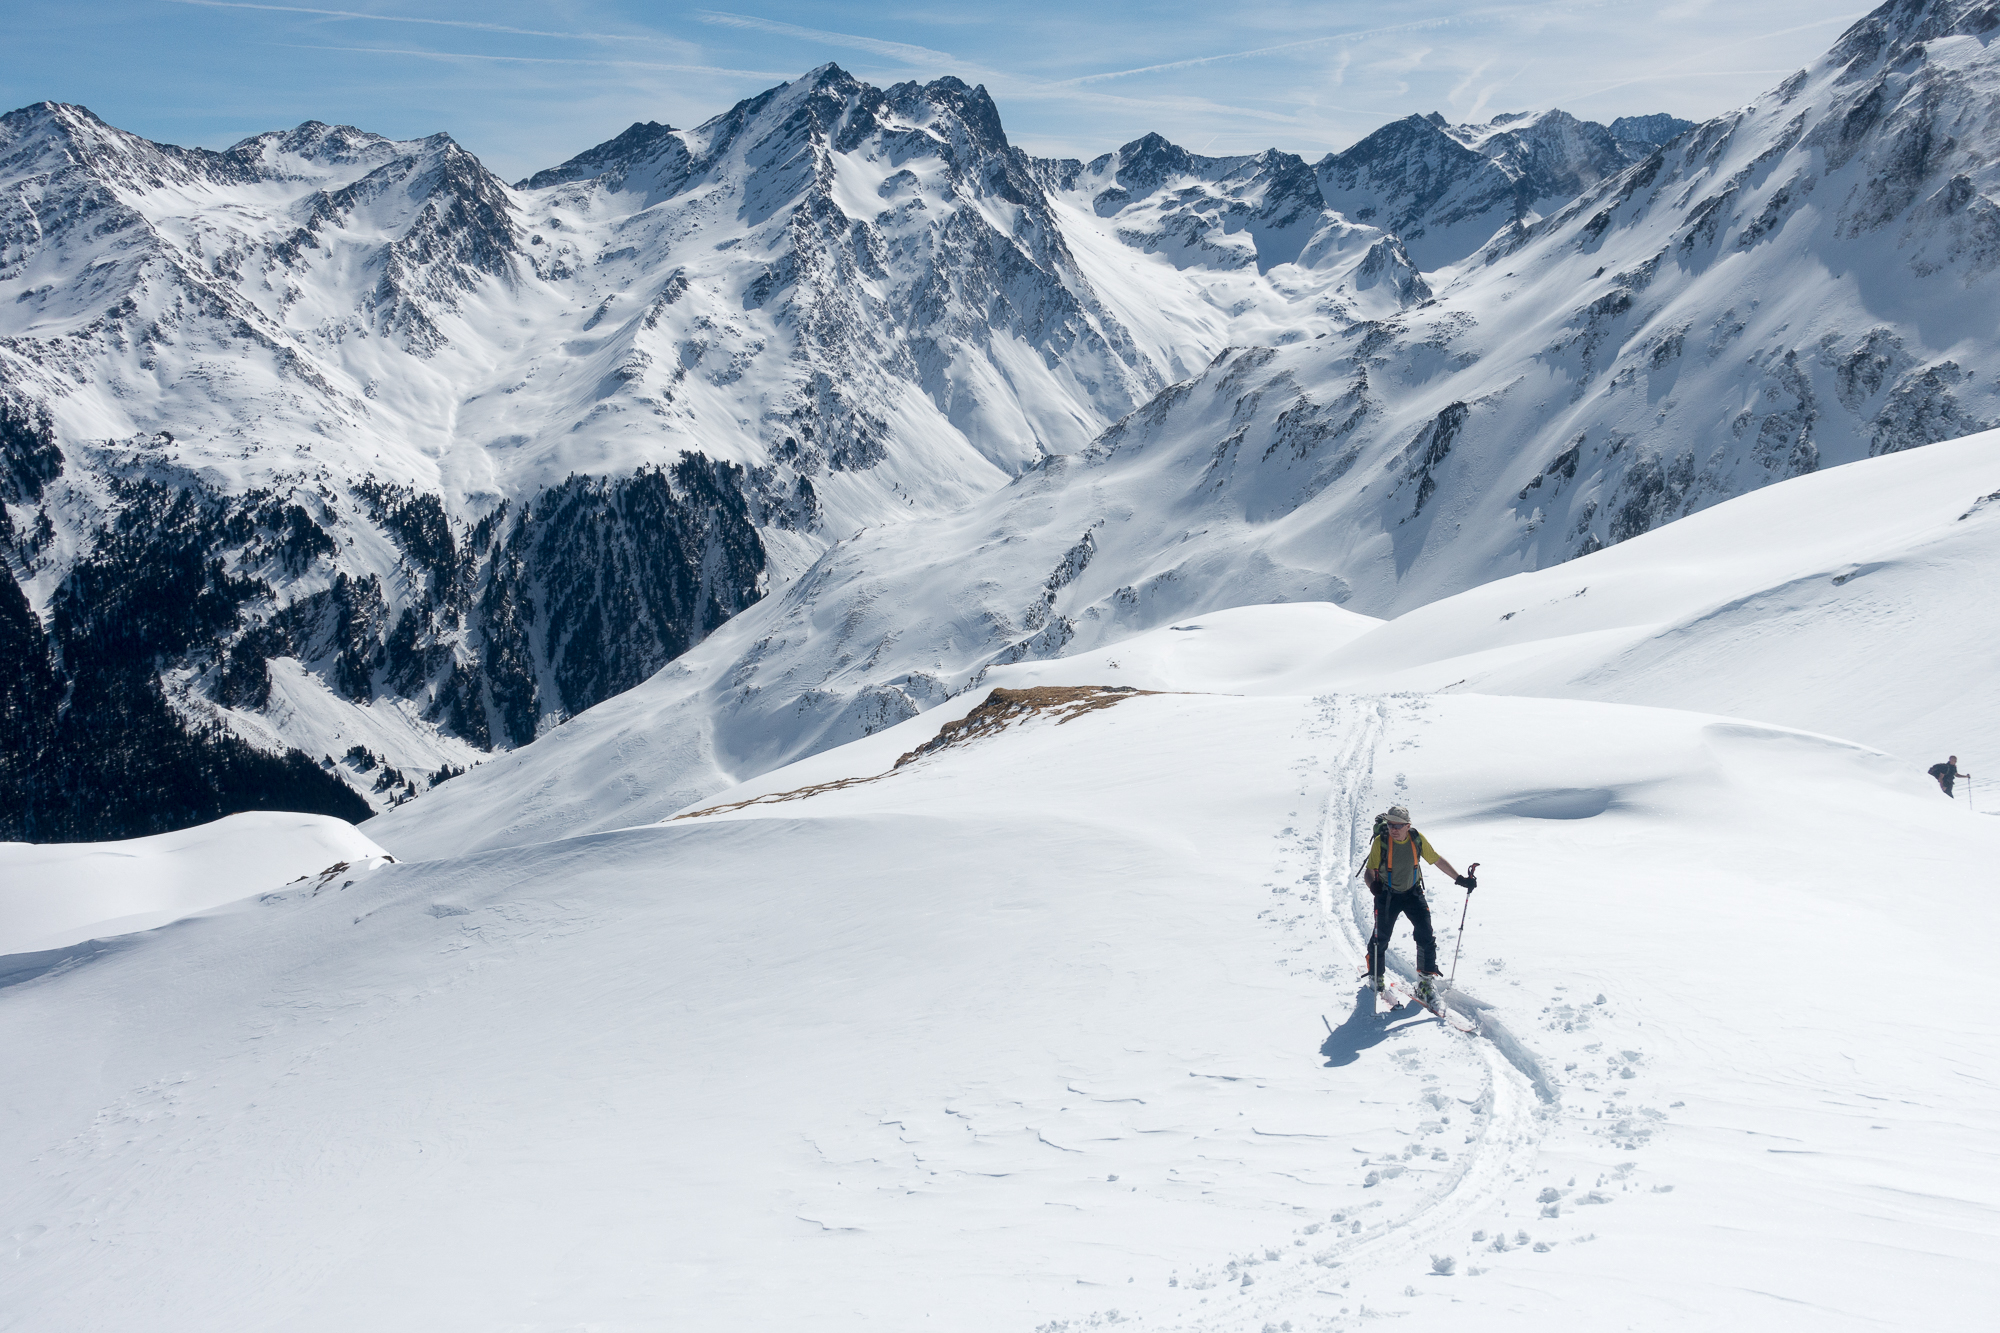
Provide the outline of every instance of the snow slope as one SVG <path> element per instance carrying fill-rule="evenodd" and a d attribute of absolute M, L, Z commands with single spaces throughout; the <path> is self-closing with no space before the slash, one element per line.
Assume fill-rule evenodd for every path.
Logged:
<path fill-rule="evenodd" d="M 2000 699 L 1990 687 L 2000 629 L 2000 596 L 1988 575 L 2000 553 L 2000 432 L 1987 432 L 1925 449 L 1834 468 L 1758 491 L 1568 564 L 1495 581 L 1406 613 L 1359 636 L 1325 633 L 1301 618 L 1304 607 L 1247 608 L 1201 617 L 1206 633 L 1159 630 L 1071 660 L 997 668 L 989 677 L 998 684 L 1068 683 L 1088 677 L 1170 689 L 1186 678 L 1188 655 L 1219 639 L 1233 652 L 1261 654 L 1294 681 L 1367 690 L 1536 695 L 1635 703 L 1727 714 L 1848 738 L 1925 766 L 1950 754 L 2000 754 Z"/>
<path fill-rule="evenodd" d="M 230 816 L 195 828 L 118 842 L 51 844 L 0 843 L 0 954 L 56 949 L 92 938 L 144 930 L 321 872 L 337 863 L 366 864 L 386 855 L 353 825 L 331 817 L 271 812 L 254 812 Z"/>
<path fill-rule="evenodd" d="M 653 683 L 438 791 L 432 858 L 263 893 L 174 926 L 0 963 L 0 1043 L 30 1072 L 0 1105 L 0 1203 L 20 1239 L 0 1261 L 1 1328 L 684 1326 L 1052 1328 L 1354 1329 L 1397 1314 L 1496 1329 L 1542 1329 L 1580 1309 L 1635 1328 L 1972 1328 L 1997 1291 L 1988 1257 L 2000 1233 L 1993 1017 L 1942 997 L 1935 1022 L 1903 972 L 1990 990 L 2000 921 L 1987 885 L 2000 825 L 1944 801 L 1912 758 L 1760 720 L 1573 697 L 1597 688 L 1829 716 L 1863 737 L 1920 735 L 1923 707 L 1957 705 L 1963 728 L 1986 727 L 1978 651 L 1993 638 L 1972 572 L 1992 566 L 1995 440 L 1987 435 L 1790 480 L 1611 549 L 1382 622 L 1323 601 L 1202 611 L 1062 659 L 989 665 L 985 685 L 1171 691 L 1103 693 L 898 762 L 989 701 L 985 687 L 733 786 L 724 780 L 676 819 L 658 752 L 678 741 Z M 1367 912 L 1353 873 L 1372 813 L 1394 799 L 1482 886 L 1469 903 L 1442 883 L 1431 894 L 1470 1039 L 1413 1010 L 1382 1018 L 1356 982 Z M 1885 638 L 1939 671 L 1895 690 L 1866 675 Z M 990 573 L 1027 545 L 988 532 Z"/>
<path fill-rule="evenodd" d="M 933 713 L 722 795 L 731 802 L 842 778 L 886 777 L 736 811 L 377 871 L 347 887 L 270 893 L 238 910 L 76 953 L 0 991 L 0 1042 L 24 1071 L 0 1109 L 0 1200 L 18 1238 L 1 1259 L 7 1328 L 919 1327 L 1359 1328 L 1383 1314 L 1499 1329 L 1543 1329 L 1579 1308 L 1635 1328 L 1971 1328 L 1995 1292 L 1989 1257 L 2000 1230 L 1991 1014 L 1967 1005 L 1935 1024 L 1884 998 L 1883 946 L 1917 919 L 1949 923 L 1955 983 L 1990 989 L 1999 917 L 1979 871 L 2000 851 L 2000 827 L 1952 810 L 1903 765 L 1847 743 L 1728 719 L 1588 702 L 1465 696 L 1262 695 L 1257 663 L 1218 658 L 1183 679 L 1222 692 L 1135 696 L 1064 721 L 1043 715 L 890 770 L 895 756 L 935 734 Z M 1403 798 L 1449 857 L 1485 863 L 1458 970 L 1465 1004 L 1515 1041 L 1459 1037 L 1417 1012 L 1381 1021 L 1358 987 L 1353 862 L 1372 810 Z"/>
<path fill-rule="evenodd" d="M 1144 683 L 1107 665 L 1136 666 L 1134 631 L 1197 639 L 1173 629 L 1232 606 L 1341 597 L 1325 545 L 1356 539 L 1335 529 L 1283 536 L 1297 515 L 1262 527 L 1202 482 L 1205 464 L 1165 450 L 1116 451 L 1104 462 L 1051 463 L 955 518 L 865 532 L 831 550 L 812 571 L 640 687 L 366 827 L 400 856 L 445 855 L 645 822 L 754 774 L 915 714 L 976 682 L 1045 679 L 1079 683 L 1065 660 L 1046 662 L 1046 676 L 1013 665 L 1062 655 L 1106 668 L 1102 681 Z M 1981 575 L 2000 554 L 2000 459 L 2000 434 L 1989 433 L 1792 479 L 1560 566 L 1482 586 L 1383 623 L 1329 605 L 1274 651 L 1297 655 L 1296 688 L 1471 689 L 1687 707 L 1786 723 L 1890 749 L 1919 770 L 1947 754 L 2000 753 L 1988 646 L 2000 636 L 2000 609 Z"/>

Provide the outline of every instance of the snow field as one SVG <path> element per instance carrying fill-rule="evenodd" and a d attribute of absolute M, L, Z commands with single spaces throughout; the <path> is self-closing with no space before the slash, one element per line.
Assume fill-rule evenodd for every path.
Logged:
<path fill-rule="evenodd" d="M 1487 1246 L 1459 1254 L 1460 1273 L 1484 1266 L 1513 1289 L 1516 1315 L 1543 1299 L 1625 1315 L 1640 1327 L 1861 1327 L 1910 1322 L 1957 1329 L 1994 1289 L 1981 1253 L 1992 1243 L 2000 1185 L 1974 1144 L 1994 1127 L 1993 1022 L 1948 1001 L 1929 1011 L 1900 978 L 1948 975 L 1974 993 L 1994 972 L 1986 955 L 2000 919 L 1980 886 L 1995 836 L 1882 755 L 1800 733 L 1662 711 L 1589 708 L 1537 700 L 1405 701 L 1406 730 L 1385 737 L 1418 812 L 1432 810 L 1446 856 L 1488 859 L 1473 902 L 1459 984 L 1490 1004 L 1556 1077 L 1562 1102 L 1535 1164 L 1486 1223 Z M 1528 1233 L 1530 1249 L 1509 1273 L 1493 1250 L 1493 1237 Z M 1552 1246 L 1546 1271 L 1525 1270 L 1536 1243 Z"/>
<path fill-rule="evenodd" d="M 1124 1321 L 1159 1328 L 1356 1328 L 1370 1312 L 1524 1329 L 1587 1307 L 1640 1327 L 1836 1328 L 1891 1321 L 1954 1328 L 1989 1295 L 2000 1191 L 1982 1153 L 1994 1126 L 1990 1020 L 1968 1005 L 1927 1024 L 1883 956 L 1914 927 L 1946 925 L 1955 984 L 1977 994 L 1991 978 L 1996 914 L 1978 879 L 2000 834 L 1951 810 L 1889 758 L 1833 740 L 1701 715 L 1561 700 L 1355 695 L 1245 697 L 1241 692 L 1140 696 L 1062 723 L 1039 717 L 861 783 L 782 803 L 380 871 L 345 888 L 297 888 L 0 991 L 1 1041 L 38 1072 L 36 1098 L 13 1102 L 0 1176 L 8 1216 L 28 1219 L 5 1275 L 17 1327 L 87 1308 L 96 1327 L 895 1326 L 1026 1329 Z M 1367 815 L 1399 797 L 1452 861 L 1484 861 L 1458 978 L 1555 1084 L 1553 1103 L 1490 1040 L 1455 1036 L 1418 1010 L 1379 1020 L 1360 989 L 1350 867 Z M 718 803 L 879 772 L 937 731 L 943 709 L 719 795 Z M 1256 643 L 1183 666 L 1183 686 L 1245 684 Z M 1457 891 L 1432 892 L 1445 957 L 1456 945 Z"/>

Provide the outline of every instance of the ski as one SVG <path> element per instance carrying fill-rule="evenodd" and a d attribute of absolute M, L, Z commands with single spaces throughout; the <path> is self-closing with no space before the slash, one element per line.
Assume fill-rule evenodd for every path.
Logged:
<path fill-rule="evenodd" d="M 1469 1035 L 1476 1035 L 1478 1026 L 1462 1015 L 1446 1006 L 1439 997 L 1426 1002 L 1410 985 L 1399 978 L 1387 979 L 1384 990 L 1378 992 L 1376 1012 L 1379 1017 L 1387 1017 L 1410 1005 L 1420 1006 L 1454 1030 Z M 1368 975 L 1365 966 L 1360 973 L 1365 980 Z"/>
<path fill-rule="evenodd" d="M 1427 1001 L 1412 993 L 1412 1000 L 1422 1006 L 1453 1030 L 1469 1035 L 1476 1035 L 1478 1031 L 1477 1025 L 1459 1013 L 1446 1007 L 1441 997 L 1435 996 Z"/>

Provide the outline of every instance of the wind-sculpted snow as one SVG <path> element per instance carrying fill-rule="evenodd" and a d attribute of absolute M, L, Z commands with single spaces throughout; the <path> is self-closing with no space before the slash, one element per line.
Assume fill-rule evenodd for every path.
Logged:
<path fill-rule="evenodd" d="M 39 952 L 146 930 L 326 871 L 365 873 L 388 861 L 383 852 L 347 822 L 322 816 L 264 812 L 234 815 L 190 829 L 119 842 L 46 844 L 0 843 L 0 866 L 6 871 L 0 891 L 0 953 Z"/>

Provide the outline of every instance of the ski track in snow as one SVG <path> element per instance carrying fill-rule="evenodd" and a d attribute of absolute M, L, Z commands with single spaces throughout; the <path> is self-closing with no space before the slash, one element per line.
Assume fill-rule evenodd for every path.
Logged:
<path fill-rule="evenodd" d="M 1561 986 L 1533 1021 L 1539 1033 L 1533 1049 L 1505 1024 L 1508 1016 L 1525 1028 L 1524 997 L 1488 1002 L 1459 987 L 1450 992 L 1459 1009 L 1478 1015 L 1478 1035 L 1454 1033 L 1423 1010 L 1376 1016 L 1371 995 L 1355 980 L 1364 962 L 1369 903 L 1358 876 L 1377 808 L 1391 800 L 1424 803 L 1389 757 L 1422 746 L 1431 710 L 1425 695 L 1330 695 L 1313 698 L 1303 725 L 1319 752 L 1297 764 L 1300 784 L 1269 888 L 1282 905 L 1259 914 L 1276 928 L 1283 965 L 1343 991 L 1352 983 L 1357 1007 L 1344 1023 L 1323 1014 L 1329 1034 L 1320 1052 L 1330 1070 L 1365 1058 L 1379 1045 L 1408 1088 L 1406 1141 L 1397 1153 L 1376 1153 L 1336 1133 L 1313 1143 L 1314 1169 L 1325 1170 L 1330 1153 L 1356 1154 L 1363 1199 L 1319 1217 L 1303 1209 L 1289 1234 L 1174 1274 L 1178 1304 L 1103 1309 L 1035 1325 L 1036 1333 L 1070 1333 L 1129 1320 L 1182 1331 L 1348 1329 L 1379 1318 L 1442 1312 L 1457 1284 L 1537 1262 L 1552 1250 L 1597 1241 L 1604 1206 L 1636 1194 L 1668 1194 L 1674 1185 L 1645 1179 L 1637 1156 L 1669 1120 L 1637 1039 L 1619 1024 L 1606 996 L 1569 1001 Z M 1466 954 L 1458 971 L 1482 970 L 1495 988 L 1520 987 L 1501 959 Z M 1441 958 L 1458 946 L 1459 923 L 1433 903 Z M 1534 1322 L 1555 1309 L 1511 1302 L 1510 1314 Z M 1414 980 L 1409 959 L 1392 948 L 1391 967 Z M 1317 827 L 1297 822 L 1317 802 Z M 1561 1059 L 1568 1084 L 1552 1072 Z M 1493 1315 L 1491 1291 L 1479 1303 Z"/>
<path fill-rule="evenodd" d="M 1521 1002 L 1489 1003 L 1458 988 L 1458 1007 L 1478 1014 L 1483 1028 L 1476 1037 L 1453 1033 L 1427 1014 L 1377 1017 L 1366 994 L 1323 1048 L 1331 1068 L 1351 1037 L 1355 1055 L 1394 1042 L 1390 1058 L 1410 1084 L 1408 1141 L 1400 1155 L 1365 1154 L 1370 1198 L 1294 1229 L 1290 1236 L 1179 1278 L 1191 1301 L 1156 1325 L 1183 1330 L 1345 1328 L 1364 1320 L 1425 1312 L 1455 1284 L 1526 1263 L 1561 1246 L 1594 1242 L 1601 1207 L 1633 1192 L 1669 1193 L 1673 1185 L 1642 1180 L 1636 1155 L 1665 1125 L 1667 1114 L 1642 1102 L 1659 1097 L 1635 1038 L 1618 1029 L 1609 1056 L 1596 1023 L 1616 1021 L 1605 997 L 1570 1004 L 1559 990 L 1536 1019 L 1544 1044 L 1562 1047 L 1569 1071 L 1602 1060 L 1605 1075 L 1586 1069 L 1571 1088 L 1560 1086 L 1544 1055 L 1514 1036 L 1501 1015 L 1520 1017 Z M 1318 976 L 1339 990 L 1364 964 L 1368 904 L 1357 875 L 1384 784 L 1396 800 L 1413 799 L 1406 776 L 1390 772 L 1384 757 L 1421 744 L 1427 704 L 1420 696 L 1329 695 L 1315 699 L 1307 727 L 1331 755 L 1303 777 L 1300 800 L 1323 799 L 1316 830 L 1280 834 L 1299 873 L 1293 887 L 1312 904 L 1279 920 L 1287 954 L 1323 961 Z M 1459 924 L 1437 908 L 1441 957 L 1458 946 Z M 1487 959 L 1482 967 L 1493 986 L 1513 986 L 1502 959 Z M 1410 963 L 1392 949 L 1391 966 L 1414 976 Z M 1621 1087 L 1600 1097 L 1594 1088 L 1601 1076 Z M 1462 972 L 1482 965 L 1469 954 L 1459 960 Z M 1077 1322 L 1041 1325 L 1045 1331 L 1081 1327 Z M 1462 1146 L 1447 1144 L 1456 1128 L 1465 1129 Z"/>
<path fill-rule="evenodd" d="M 1464 1236 L 1531 1172 L 1554 1117 L 1529 1078 L 1490 1041 L 1451 1032 L 1427 1014 L 1377 1017 L 1370 996 L 1360 995 L 1354 1015 L 1330 1033 L 1321 1051 L 1328 1065 L 1394 1041 L 1389 1059 L 1411 1086 L 1407 1117 L 1410 1139 L 1398 1155 L 1365 1154 L 1356 1165 L 1368 1196 L 1251 1251 L 1175 1276 L 1185 1301 L 1180 1311 L 1156 1315 L 1155 1326 L 1185 1330 L 1345 1327 L 1353 1320 L 1392 1312 L 1373 1307 L 1416 1294 L 1412 1282 L 1433 1280 L 1433 1256 L 1458 1253 Z M 1313 700 L 1306 732 L 1327 745 L 1331 758 L 1302 763 L 1298 813 L 1321 800 L 1316 829 L 1295 824 L 1281 832 L 1286 862 L 1299 871 L 1292 885 L 1273 883 L 1273 895 L 1293 898 L 1294 906 L 1262 914 L 1278 924 L 1288 961 L 1338 988 L 1354 977 L 1365 955 L 1365 938 L 1348 908 L 1358 902 L 1356 871 L 1370 836 L 1380 754 L 1392 726 L 1419 718 L 1424 705 L 1416 698 L 1329 695 Z M 1115 1310 L 1038 1326 L 1038 1333 L 1052 1333 L 1119 1320 Z M 1453 1111 L 1468 1117 L 1460 1152 L 1448 1149 Z M 1362 1153 L 1361 1148 L 1331 1142 L 1315 1145 L 1318 1152 Z"/>
<path fill-rule="evenodd" d="M 1319 1262 L 1338 1271 L 1342 1288 L 1357 1278 L 1398 1278 L 1427 1267 L 1431 1253 L 1451 1250 L 1451 1233 L 1470 1229 L 1470 1220 L 1493 1205 L 1509 1183 L 1526 1177 L 1550 1123 L 1530 1081 L 1487 1040 L 1455 1034 L 1426 1013 L 1420 1019 L 1384 1019 L 1394 1028 L 1414 1027 L 1444 1047 L 1443 1059 L 1464 1061 L 1469 1053 L 1479 1062 L 1482 1083 L 1468 1110 L 1475 1124 L 1465 1135 L 1466 1149 L 1443 1178 L 1392 1214 L 1329 1248 Z M 1366 899 L 1357 873 L 1371 839 L 1377 775 L 1386 739 L 1397 721 L 1415 721 L 1424 710 L 1421 700 L 1334 696 L 1319 698 L 1316 725 L 1332 731 L 1341 743 L 1334 764 L 1334 785 L 1323 812 L 1317 850 L 1323 928 L 1344 957 L 1348 977 L 1366 963 L 1366 937 L 1360 929 Z M 1437 1095 L 1429 1092 L 1412 1104 L 1419 1123 L 1425 1108 L 1438 1110 Z M 1397 800 L 1408 799 L 1400 774 L 1393 785 Z M 1296 1290 L 1282 1303 L 1296 1308 L 1305 1292 Z M 1440 951 L 1454 943 L 1440 928 Z M 1431 1056 L 1406 1062 L 1413 1073 Z"/>
<path fill-rule="evenodd" d="M 1461 1037 L 1419 1009 L 1415 1018 L 1377 1017 L 1391 1032 L 1421 1034 L 1445 1047 L 1414 1055 L 1408 1047 L 1396 1052 L 1411 1074 L 1476 1057 L 1481 1077 L 1464 1155 L 1418 1196 L 1371 1222 L 1336 1213 L 1349 1234 L 1312 1256 L 1323 1272 L 1272 1285 L 1255 1308 L 1276 1320 L 1310 1310 L 1310 1296 L 1349 1298 L 1335 1317 L 1319 1316 L 1325 1328 L 1345 1327 L 1348 1320 L 1417 1313 L 1417 1309 L 1380 1309 L 1386 1303 L 1406 1304 L 1441 1283 L 1486 1275 L 1516 1252 L 1529 1256 L 1598 1239 L 1573 1219 L 1578 1206 L 1594 1209 L 1615 1200 L 1602 1189 L 1642 1190 L 1636 1157 L 1669 1117 L 1630 1095 L 1658 1093 L 1643 1071 L 1645 1053 L 1622 1042 L 1605 1060 L 1607 1076 L 1629 1086 L 1610 1092 L 1589 1121 L 1582 1114 L 1594 1088 L 1562 1089 L 1544 1061 L 1507 1027 L 1496 1006 L 1454 985 L 1452 1006 L 1477 1017 L 1480 1033 Z M 1323 974 L 1330 982 L 1353 977 L 1364 967 L 1372 903 L 1359 877 L 1377 807 L 1414 800 L 1406 775 L 1395 773 L 1388 798 L 1376 798 L 1385 754 L 1420 746 L 1429 708 L 1425 695 L 1328 695 L 1316 699 L 1314 725 L 1335 741 L 1328 794 L 1313 847 L 1323 948 L 1339 960 Z M 1560 987 L 1537 1019 L 1542 1030 L 1578 1058 L 1565 1064 L 1568 1072 L 1600 1055 L 1605 1042 L 1590 1040 L 1593 1016 L 1614 1017 L 1602 993 L 1592 1002 L 1566 1003 Z M 1443 903 L 1432 902 L 1441 961 L 1460 947 L 1460 927 Z M 1550 1178 L 1533 1197 L 1534 1235 L 1521 1225 L 1509 1199 L 1537 1176 Z M 1603 1167 L 1591 1185 L 1578 1189 L 1581 1171 L 1557 1185 L 1558 1164 Z M 1258 1326 L 1245 1309 L 1218 1323 L 1199 1321 L 1189 1327 Z M 1388 965 L 1414 983 L 1415 967 L 1392 946 Z M 1434 1092 L 1412 1103 L 1421 1133 L 1424 1108 L 1442 1109 Z M 1496 985 L 1504 979 L 1504 959 L 1488 959 L 1485 970 Z M 1673 1184 L 1651 1183 L 1650 1193 L 1670 1193 Z M 1461 954 L 1458 970 L 1467 971 L 1475 959 Z M 1590 1084 L 1599 1076 L 1586 1070 L 1579 1083 Z"/>

